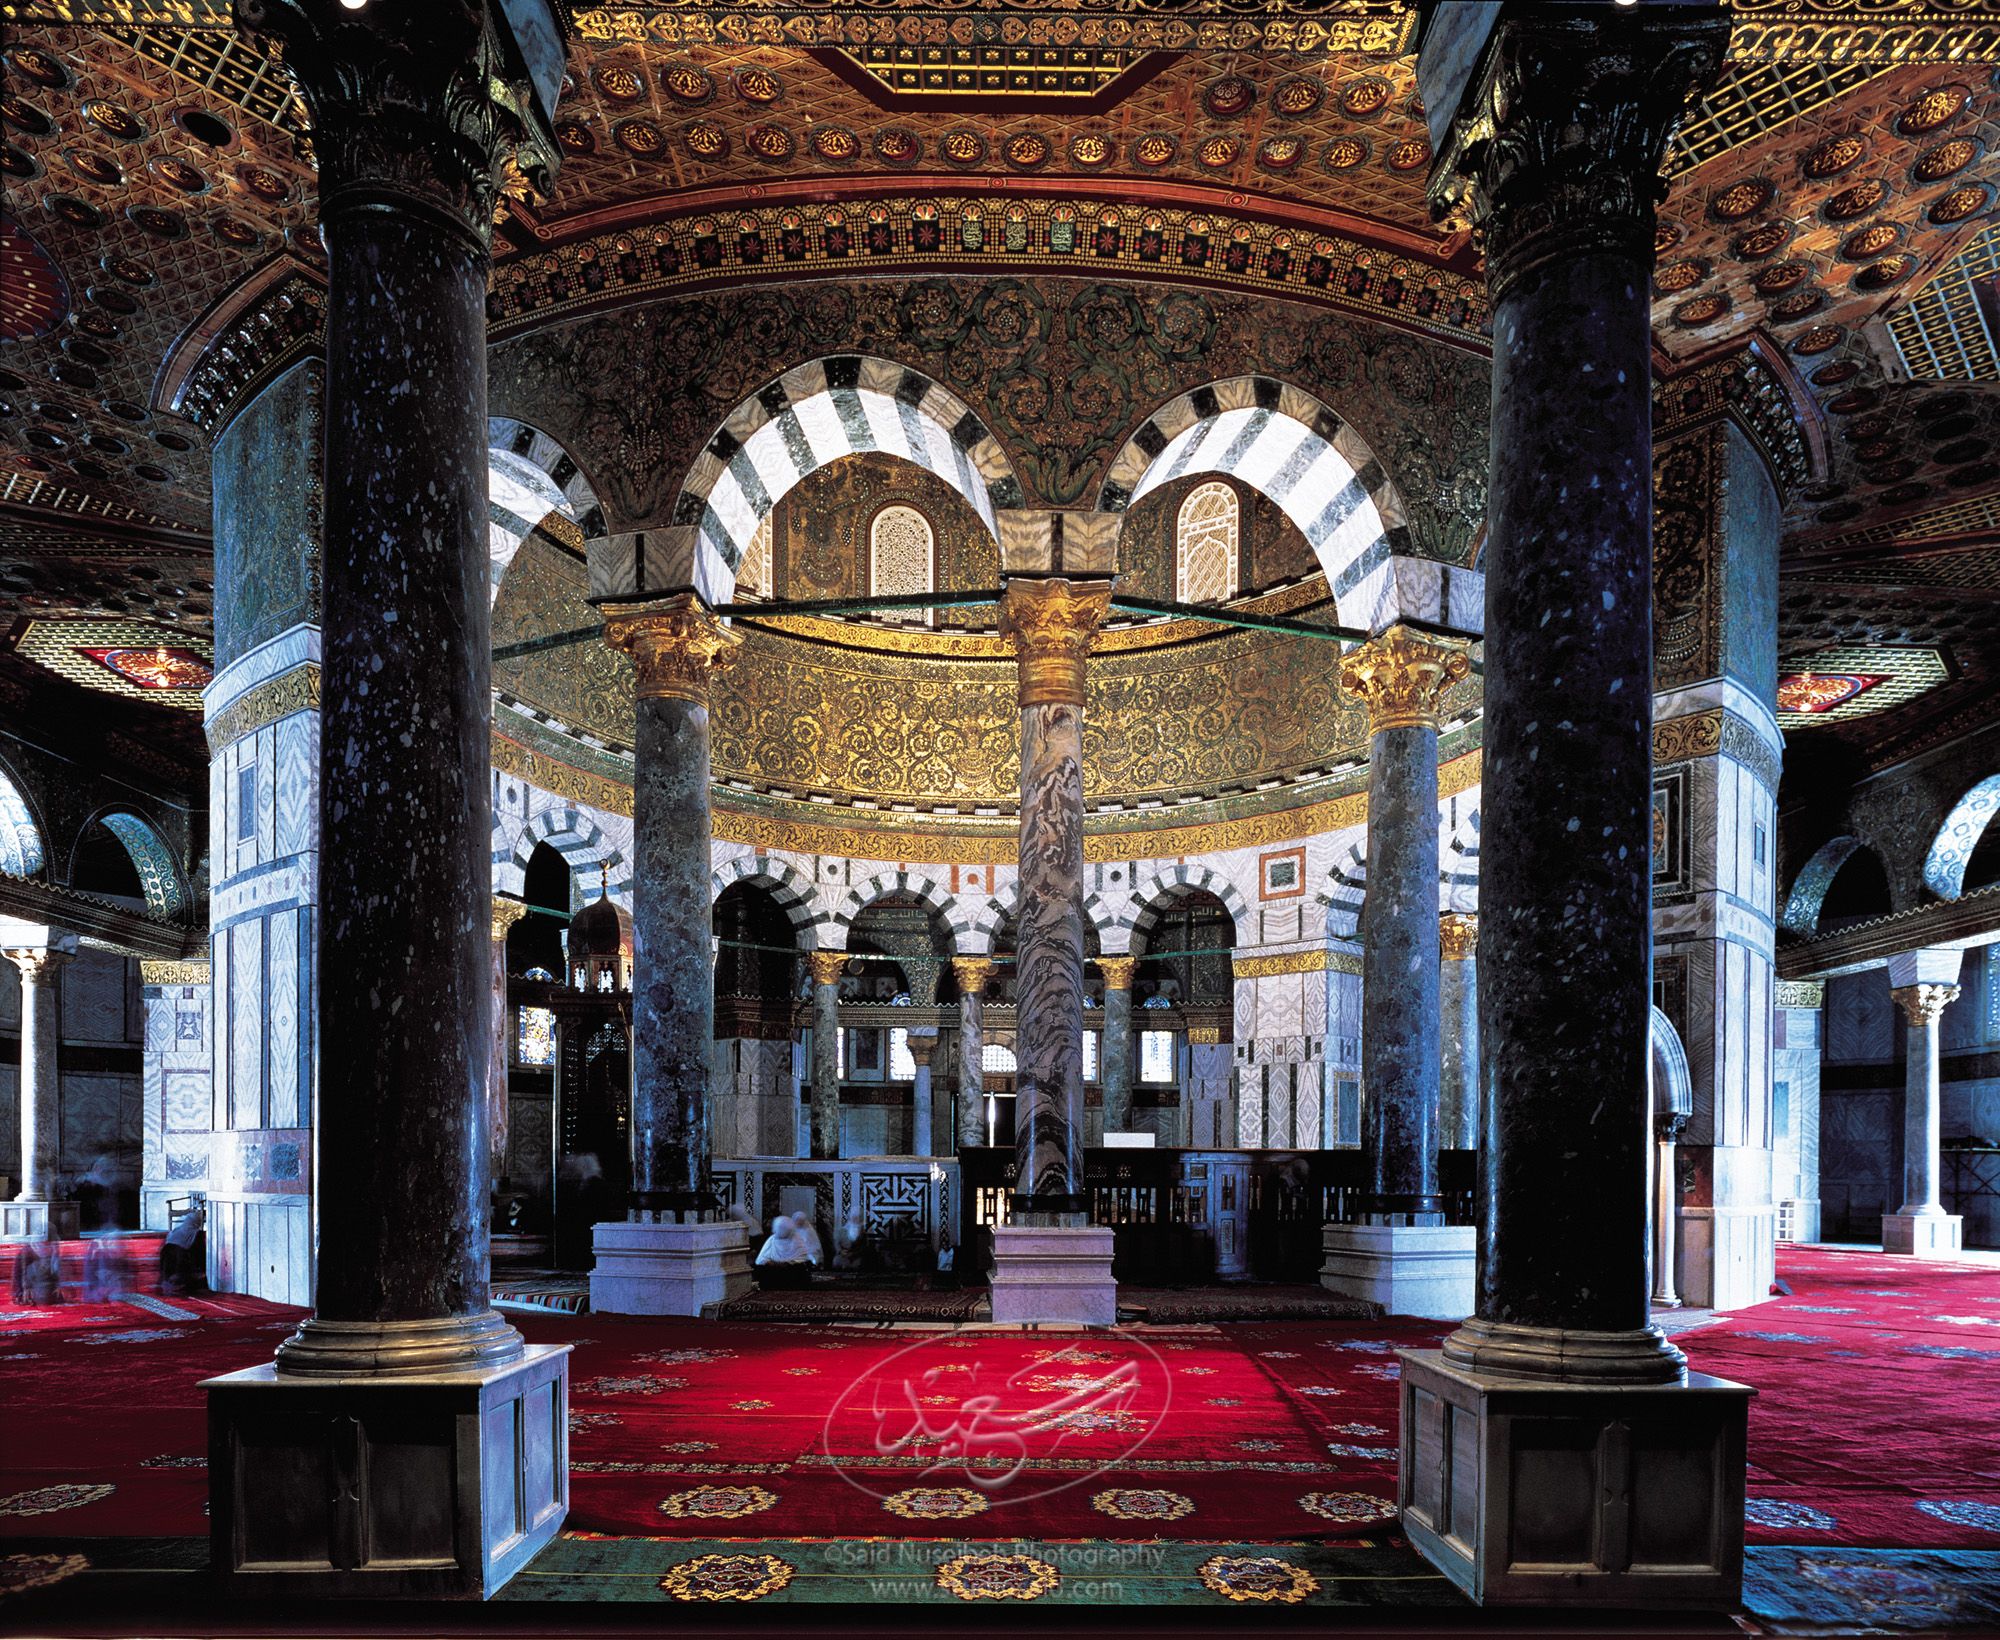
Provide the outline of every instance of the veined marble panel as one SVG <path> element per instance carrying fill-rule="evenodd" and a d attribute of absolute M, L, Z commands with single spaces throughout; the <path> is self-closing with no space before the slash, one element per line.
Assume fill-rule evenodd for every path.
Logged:
<path fill-rule="evenodd" d="M 279 857 L 316 850 L 318 838 L 319 713 L 301 712 L 273 724 L 275 825 L 273 847 Z"/>
<path fill-rule="evenodd" d="M 268 949 L 266 963 L 268 1042 L 266 1061 L 269 1081 L 266 1122 L 272 1127 L 289 1128 L 298 1124 L 300 1095 L 300 988 L 298 912 L 280 910 L 267 921 Z"/>
<path fill-rule="evenodd" d="M 274 911 L 293 908 L 310 903 L 316 890 L 316 853 L 278 860 L 263 868 L 250 870 L 215 888 L 211 896 L 211 928 L 221 931 L 248 919 L 259 921 Z"/>
<path fill-rule="evenodd" d="M 127 959 L 99 951 L 83 950 L 61 968 L 57 980 L 61 998 L 62 1035 L 65 1041 L 95 1043 L 124 1043 L 129 1040 Z"/>
<path fill-rule="evenodd" d="M 229 1126 L 240 1130 L 264 1126 L 262 1109 L 265 1019 L 263 988 L 263 946 L 265 926 L 260 918 L 237 921 L 230 929 L 230 999 L 227 1040 L 231 1097 Z"/>

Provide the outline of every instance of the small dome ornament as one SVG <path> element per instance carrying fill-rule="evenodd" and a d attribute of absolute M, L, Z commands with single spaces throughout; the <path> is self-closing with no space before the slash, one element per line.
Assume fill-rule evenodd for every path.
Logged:
<path fill-rule="evenodd" d="M 607 862 L 601 866 L 600 897 L 580 909 L 569 922 L 567 937 L 567 960 L 572 988 L 587 992 L 630 993 L 633 961 L 633 933 L 631 916 L 610 898 Z"/>

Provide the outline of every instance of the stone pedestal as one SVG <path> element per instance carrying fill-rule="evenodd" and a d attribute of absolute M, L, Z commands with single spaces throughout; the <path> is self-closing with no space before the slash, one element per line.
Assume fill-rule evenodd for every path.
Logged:
<path fill-rule="evenodd" d="M 594 1266 L 590 1279 L 591 1313 L 700 1317 L 706 1307 L 744 1296 L 752 1287 L 751 1256 L 747 1230 L 736 1222 L 702 1223 L 605 1222 L 593 1227 Z"/>
<path fill-rule="evenodd" d="M 1323 1229 L 1324 1260 L 1319 1284 L 1340 1296 L 1380 1305 L 1385 1314 L 1457 1321 L 1471 1313 L 1475 1302 L 1476 1232 L 1471 1226 L 1330 1224 Z"/>
<path fill-rule="evenodd" d="M 1116 1322 L 1116 1284 L 1112 1274 L 1114 1234 L 1110 1228 L 1012 1224 L 996 1227 L 994 1234 L 994 1267 L 990 1287 L 992 1320 L 1007 1324 L 1061 1323 L 1108 1326 Z"/>
<path fill-rule="evenodd" d="M 1482 1605 L 1734 1607 L 1742 1575 L 1748 1387 L 1693 1372 L 1678 1384 L 1620 1387 L 1531 1382 L 1469 1372 L 1446 1364 L 1438 1351 L 1402 1351 L 1400 1523 L 1415 1548 Z"/>
<path fill-rule="evenodd" d="M 261 1598 L 479 1599 L 491 1595 L 554 1537 L 567 1511 L 568 1346 L 536 1345 L 501 1367 L 414 1375 L 305 1378 L 281 1374 L 269 1363 L 208 1380 L 212 1566 L 227 1593 Z"/>
<path fill-rule="evenodd" d="M 70 1202 L 0 1200 L 0 1242 L 46 1242 L 52 1235 L 58 1240 L 75 1240 L 81 1235 L 78 1203 Z"/>
<path fill-rule="evenodd" d="M 1938 1258 L 1957 1258 L 1962 1251 L 1962 1216 L 1938 1212 L 1901 1212 L 1884 1216 L 1882 1222 L 1883 1252 Z"/>

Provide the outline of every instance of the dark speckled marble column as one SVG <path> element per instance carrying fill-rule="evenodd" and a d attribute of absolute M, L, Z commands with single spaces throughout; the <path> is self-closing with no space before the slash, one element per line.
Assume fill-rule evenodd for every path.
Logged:
<path fill-rule="evenodd" d="M 485 298 L 497 162 L 549 137 L 522 124 L 522 85 L 504 105 L 492 93 L 513 71 L 481 6 L 351 11 L 306 0 L 245 0 L 244 20 L 285 36 L 287 67 L 308 102 L 319 170 L 320 215 L 327 249 L 319 900 L 319 1118 L 315 1313 L 277 1353 L 281 1374 L 417 1371 L 505 1362 L 521 1355 L 521 1338 L 488 1304 L 488 1156 L 484 1101 L 492 1055 L 489 587 Z"/>
<path fill-rule="evenodd" d="M 1132 1057 L 1131 986 L 1138 959 L 1130 956 L 1101 956 L 1097 963 L 1105 983 L 1105 990 L 1100 1049 L 1100 1082 L 1103 1104 L 1103 1124 L 1105 1133 L 1131 1130 Z"/>
<path fill-rule="evenodd" d="M 1362 1036 L 1362 1141 L 1370 1180 L 1368 1223 L 1432 1225 L 1443 1223 L 1436 1192 L 1440 1061 L 1437 770 L 1438 711 L 1445 688 L 1468 673 L 1469 661 L 1462 645 L 1395 626 L 1343 658 L 1342 686 L 1364 699 L 1370 720 L 1367 892 L 1362 921 L 1363 987 L 1369 1010 Z"/>
<path fill-rule="evenodd" d="M 807 954 L 813 985 L 813 1019 L 809 1132 L 810 1156 L 815 1159 L 837 1159 L 840 1153 L 840 1068 L 838 986 L 848 958 L 845 950 L 822 950 Z"/>
<path fill-rule="evenodd" d="M 1494 315 L 1482 780 L 1480 1249 L 1476 1314 L 1443 1345 L 1446 1362 L 1477 1371 L 1578 1382 L 1677 1382 L 1685 1362 L 1647 1320 L 1647 1187 L 1650 960 L 1652 476 L 1650 286 L 1661 155 L 1690 84 L 1719 67 L 1729 25 L 1714 11 L 1551 7 L 1507 15 L 1484 59 L 1476 95 L 1489 123 L 1453 126 L 1432 182 L 1433 201 L 1468 208 L 1483 238 Z"/>
<path fill-rule="evenodd" d="M 975 956 L 950 959 L 959 991 L 959 1013 L 957 1087 L 957 1146 L 964 1147 L 984 1146 L 987 1139 L 983 1077 L 983 990 L 992 972 L 991 958 Z"/>
<path fill-rule="evenodd" d="M 635 660 L 637 725 L 634 764 L 632 1213 L 690 1223 L 712 1215 L 710 1105 L 714 1028 L 711 772 L 708 690 L 713 671 L 729 663 L 741 640 L 689 593 L 606 609 L 606 639 Z"/>
<path fill-rule="evenodd" d="M 1002 605 L 1002 632 L 1014 643 L 1019 659 L 1021 722 L 1021 792 L 1017 968 L 1017 1168 L 1014 1221 L 1021 1224 L 1080 1223 L 1087 1208 L 1083 1174 L 1083 731 L 1084 669 L 1089 647 L 1109 608 L 1109 582 L 1009 579 Z"/>

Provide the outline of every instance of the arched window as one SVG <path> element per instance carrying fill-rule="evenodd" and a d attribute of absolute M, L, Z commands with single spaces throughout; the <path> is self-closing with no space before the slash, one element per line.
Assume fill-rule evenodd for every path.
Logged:
<path fill-rule="evenodd" d="M 1234 490 L 1226 483 L 1209 481 L 1192 490 L 1182 505 L 1177 520 L 1176 597 L 1183 603 L 1222 602 L 1237 595 L 1238 586 L 1239 542 L 1239 504 Z"/>
<path fill-rule="evenodd" d="M 737 572 L 735 596 L 739 598 L 769 599 L 773 597 L 772 521 L 774 514 L 766 514 L 760 523 Z"/>
<path fill-rule="evenodd" d="M 869 548 L 869 588 L 871 596 L 933 592 L 934 588 L 934 539 L 931 525 L 923 513 L 906 505 L 891 505 L 877 513 L 871 526 Z M 884 618 L 919 624 L 930 624 L 931 612 L 925 609 L 884 612 Z"/>

